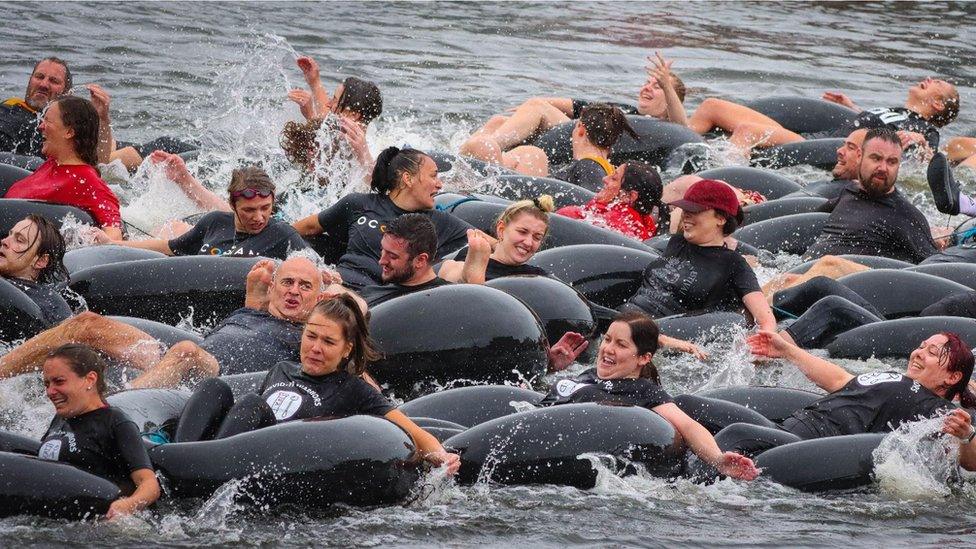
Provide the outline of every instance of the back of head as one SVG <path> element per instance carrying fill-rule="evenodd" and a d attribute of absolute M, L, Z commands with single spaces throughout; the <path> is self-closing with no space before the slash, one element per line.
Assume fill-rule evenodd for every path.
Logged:
<path fill-rule="evenodd" d="M 952 86 L 950 93 L 942 97 L 943 107 L 942 109 L 929 118 L 929 122 L 940 128 L 946 126 L 957 118 L 960 110 L 960 97 L 958 91 L 955 86 Z"/>
<path fill-rule="evenodd" d="M 415 175 L 419 173 L 423 160 L 427 156 L 422 152 L 412 149 L 400 149 L 396 147 L 388 147 L 377 156 L 371 178 L 370 186 L 372 190 L 382 195 L 389 195 L 399 186 L 404 174 Z"/>
<path fill-rule="evenodd" d="M 614 318 L 614 322 L 624 322 L 629 326 L 631 333 L 631 338 L 635 345 L 638 355 L 643 355 L 649 353 L 653 356 L 658 349 L 659 327 L 653 319 L 645 314 L 635 311 L 628 311 L 620 314 Z M 658 372 L 652 360 L 642 368 L 640 377 L 649 379 L 660 386 L 660 380 Z"/>
<path fill-rule="evenodd" d="M 630 125 L 622 111 L 617 107 L 605 104 L 598 103 L 589 105 L 582 110 L 579 118 L 580 122 L 586 130 L 588 138 L 594 145 L 606 149 L 611 148 L 618 140 L 621 134 L 625 131 L 635 139 L 640 139 Z"/>
<path fill-rule="evenodd" d="M 347 110 L 360 114 L 362 124 L 367 125 L 382 113 L 383 100 L 378 86 L 373 82 L 354 77 L 348 77 L 343 82 L 343 91 L 337 106 L 338 111 Z"/>
<path fill-rule="evenodd" d="M 967 387 L 972 377 L 974 366 L 974 357 L 970 348 L 957 334 L 949 332 L 943 332 L 940 334 L 947 338 L 940 357 L 940 363 L 945 359 L 947 372 L 958 372 L 962 374 L 961 379 L 947 389 L 945 398 L 951 401 L 958 395 L 961 405 L 966 408 L 976 408 L 976 395 Z"/>
<path fill-rule="evenodd" d="M 279 138 L 279 143 L 287 159 L 292 163 L 308 169 L 319 148 L 317 137 L 318 132 L 322 124 L 322 118 L 315 118 L 304 122 L 289 121 L 285 123 Z"/>
<path fill-rule="evenodd" d="M 68 272 L 63 262 L 63 258 L 66 252 L 66 243 L 57 226 L 46 218 L 38 214 L 31 214 L 26 217 L 34 224 L 38 231 L 37 236 L 38 245 L 37 252 L 38 257 L 48 255 L 47 265 L 38 273 L 37 283 L 48 284 L 68 280 Z"/>
<path fill-rule="evenodd" d="M 381 356 L 376 345 L 370 337 L 367 319 L 354 298 L 347 294 L 341 294 L 317 303 L 309 317 L 311 319 L 313 315 L 321 315 L 340 325 L 346 341 L 352 343 L 353 348 L 345 365 L 346 371 L 353 375 L 361 375 L 366 369 L 367 363 L 378 360 Z"/>
<path fill-rule="evenodd" d="M 256 192 L 250 197 L 262 195 L 274 195 L 276 188 L 275 184 L 264 169 L 255 165 L 250 165 L 232 170 L 231 180 L 228 186 L 229 203 L 233 207 L 237 199 L 245 192 L 249 190 Z"/>
<path fill-rule="evenodd" d="M 99 122 L 97 111 L 89 100 L 71 95 L 65 95 L 54 100 L 59 107 L 63 124 L 74 131 L 73 143 L 76 154 L 87 164 L 94 167 L 98 164 L 97 153 L 98 142 Z"/>
<path fill-rule="evenodd" d="M 399 216 L 388 224 L 384 234 L 405 240 L 407 244 L 407 251 L 411 260 L 423 253 L 427 254 L 428 261 L 432 263 L 436 256 L 438 244 L 436 229 L 429 216 L 418 213 L 412 213 Z"/>
<path fill-rule="evenodd" d="M 549 224 L 549 214 L 555 210 L 555 206 L 554 199 L 549 195 L 542 195 L 536 198 L 517 201 L 509 205 L 499 216 L 496 221 L 496 228 L 499 223 L 507 225 L 515 219 L 523 214 L 530 215 L 546 223 L 547 231 Z M 500 238 L 501 234 L 495 234 Z"/>
<path fill-rule="evenodd" d="M 650 215 L 655 207 L 661 206 L 661 200 L 663 193 L 663 186 L 660 176 L 655 167 L 645 163 L 635 162 L 630 162 L 618 168 L 625 170 L 621 183 L 621 189 L 625 191 L 637 191 L 638 197 L 632 207 L 644 215 Z"/>
<path fill-rule="evenodd" d="M 862 146 L 862 150 L 866 149 L 871 141 L 878 140 L 902 147 L 902 143 L 896 131 L 884 125 L 883 127 L 873 128 L 868 131 L 865 135 Z"/>
<path fill-rule="evenodd" d="M 81 378 L 94 371 L 97 375 L 96 389 L 99 395 L 104 397 L 107 391 L 105 376 L 106 364 L 103 358 L 92 348 L 84 344 L 71 343 L 60 346 L 47 355 L 46 359 L 58 358 L 63 360 L 69 364 L 73 372 Z"/>

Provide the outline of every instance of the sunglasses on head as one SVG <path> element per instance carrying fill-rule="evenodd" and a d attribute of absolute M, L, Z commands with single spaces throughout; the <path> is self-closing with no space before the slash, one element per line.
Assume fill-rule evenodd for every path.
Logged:
<path fill-rule="evenodd" d="M 265 190 L 260 190 L 252 188 L 247 188 L 242 190 L 233 192 L 229 195 L 233 198 L 239 198 L 252 199 L 258 196 L 264 198 L 268 197 L 273 195 L 273 191 Z"/>

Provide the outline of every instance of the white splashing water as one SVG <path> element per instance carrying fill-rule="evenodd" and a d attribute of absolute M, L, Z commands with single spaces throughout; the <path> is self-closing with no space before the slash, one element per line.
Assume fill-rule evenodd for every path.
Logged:
<path fill-rule="evenodd" d="M 885 438 L 873 453 L 876 478 L 882 491 L 891 496 L 901 499 L 938 499 L 951 495 L 950 481 L 956 477 L 959 451 L 959 441 L 952 436 L 940 436 L 944 416 L 904 424 Z"/>

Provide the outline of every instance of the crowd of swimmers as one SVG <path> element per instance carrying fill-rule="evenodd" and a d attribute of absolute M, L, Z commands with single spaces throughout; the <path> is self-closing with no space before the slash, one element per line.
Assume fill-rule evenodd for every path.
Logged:
<path fill-rule="evenodd" d="M 946 240 L 896 187 L 902 155 L 909 146 L 934 163 L 976 164 L 976 140 L 962 137 L 949 143 L 949 157 L 938 152 L 939 129 L 956 118 L 961 100 L 952 83 L 929 78 L 910 88 L 905 106 L 861 111 L 845 94 L 826 93 L 824 99 L 860 111 L 853 124 L 832 134 L 845 138 L 826 189 L 828 220 L 807 256 L 821 259 L 807 276 L 780 277 L 761 289 L 751 262 L 732 234 L 743 221 L 743 207 L 765 198 L 717 180 L 688 175 L 664 185 L 655 167 L 635 161 L 613 167 L 609 152 L 622 134 L 635 134 L 625 114 L 647 116 L 686 126 L 701 135 L 721 129 L 742 152 L 805 139 L 749 107 L 710 97 L 689 117 L 683 106 L 686 90 L 667 59 L 655 56 L 635 106 L 553 97 L 528 99 L 509 115 L 493 117 L 463 144 L 460 153 L 528 175 L 556 177 L 597 193 L 589 202 L 556 210 L 551 197 L 525 197 L 506 206 L 489 235 L 434 205 L 447 164 L 420 150 L 390 147 L 373 156 L 365 141 L 366 126 L 382 112 L 382 97 L 376 84 L 350 76 L 328 94 L 311 57 L 296 60 L 309 88 L 288 93 L 308 121 L 288 123 L 281 136 L 286 155 L 310 173 L 322 159 L 317 141 L 323 123 L 333 124 L 369 175 L 369 192 L 347 194 L 325 210 L 289 224 L 273 217 L 277 186 L 264 170 L 253 165 L 233 170 L 224 198 L 197 180 L 179 155 L 188 145 L 168 138 L 143 147 L 116 142 L 111 132 L 109 95 L 97 85 L 88 86 L 89 99 L 73 95 L 67 63 L 47 57 L 35 65 L 24 98 L 6 101 L 0 114 L 0 149 L 44 158 L 39 168 L 7 189 L 6 198 L 27 198 L 74 206 L 88 212 L 100 229 L 96 241 L 178 255 L 263 255 L 247 275 L 245 301 L 197 343 L 184 341 L 168 347 L 136 327 L 89 311 L 74 313 L 56 289 L 67 280 L 64 239 L 52 221 L 33 214 L 15 224 L 0 246 L 0 275 L 37 303 L 49 327 L 0 357 L 0 379 L 41 370 L 56 416 L 44 437 L 40 457 L 66 461 L 127 486 L 126 496 L 114 503 L 109 515 L 124 514 L 154 503 L 160 490 L 134 424 L 105 402 L 105 357 L 139 371 L 131 388 L 197 386 L 176 431 L 176 441 L 210 440 L 303 418 L 360 413 L 385 416 L 407 431 L 425 459 L 454 473 L 460 460 L 397 409 L 366 371 L 378 352 L 369 335 L 369 309 L 397 297 L 450 284 L 480 284 L 500 276 L 549 274 L 529 262 L 544 243 L 553 214 L 594 222 L 639 240 L 671 233 L 666 249 L 646 267 L 638 288 L 599 341 L 595 367 L 552 385 L 543 404 L 608 401 L 648 407 L 669 421 L 693 453 L 725 475 L 750 481 L 759 474 L 750 457 L 771 446 L 809 438 L 890 430 L 905 421 L 947 413 L 942 431 L 961 439 L 960 465 L 976 470 L 976 447 L 970 414 L 954 406 L 976 407 L 970 384 L 974 359 L 968 345 L 953 333 L 932 334 L 911 354 L 906 371 L 853 375 L 803 349 L 822 347 L 842 331 L 880 318 L 865 300 L 835 282 L 836 277 L 865 268 L 834 256 L 845 254 L 878 255 L 916 263 L 937 252 Z M 709 400 L 685 395 L 673 398 L 663 389 L 652 359 L 661 346 L 704 357 L 696 344 L 660 335 L 654 319 L 683 313 L 718 310 L 746 311 L 758 330 L 747 341 L 757 357 L 785 358 L 828 394 L 780 424 L 703 426 Z M 126 239 L 118 199 L 100 177 L 99 166 L 114 161 L 133 169 L 145 160 L 157 164 L 206 214 L 192 226 L 176 220 L 150 240 Z M 533 136 L 572 119 L 572 163 L 552 167 L 545 151 L 528 143 Z M 976 206 L 945 173 L 930 181 L 939 209 L 976 216 Z M 583 334 L 568 333 L 549 349 L 550 371 L 567 369 L 589 345 Z M 256 363 L 269 371 L 258 391 L 235 400 L 220 375 L 247 372 Z M 334 271 L 322 268 L 304 238 L 321 235 L 342 251 Z M 967 293 L 937 306 L 976 315 L 976 298 Z M 778 325 L 771 303 L 798 316 L 789 326 Z M 218 415 L 217 428 L 196 419 Z"/>

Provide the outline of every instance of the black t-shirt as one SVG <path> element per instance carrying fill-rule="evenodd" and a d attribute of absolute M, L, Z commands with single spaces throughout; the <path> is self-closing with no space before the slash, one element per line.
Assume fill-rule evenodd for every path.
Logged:
<path fill-rule="evenodd" d="M 530 264 L 514 265 L 508 265 L 500 262 L 490 257 L 488 263 L 486 270 L 486 281 L 508 276 L 527 275 L 548 276 L 548 274 L 544 269 Z M 456 255 L 454 260 L 462 262 L 466 259 L 468 248 L 462 248 Z"/>
<path fill-rule="evenodd" d="M 473 226 L 447 212 L 436 210 L 409 212 L 397 207 L 387 195 L 354 193 L 342 198 L 334 205 L 318 214 L 318 221 L 327 237 L 339 240 L 346 250 L 338 262 L 337 267 L 345 285 L 355 289 L 382 283 L 380 267 L 378 263 L 381 252 L 381 240 L 387 224 L 401 215 L 412 213 L 421 213 L 429 215 L 435 227 L 438 243 L 437 256 L 441 257 L 467 244 L 467 230 Z"/>
<path fill-rule="evenodd" d="M 233 374 L 264 370 L 270 366 L 284 360 L 298 360 L 302 329 L 301 325 L 275 317 L 269 313 L 248 308 L 241 308 L 232 313 L 206 335 L 201 347 L 215 357 L 218 363 L 222 374 Z"/>
<path fill-rule="evenodd" d="M 640 115 L 635 105 L 606 101 L 597 102 L 577 99 L 572 99 L 573 111 L 571 118 L 576 119 L 580 116 L 582 109 L 593 103 L 599 103 L 606 104 L 620 108 L 625 115 Z"/>
<path fill-rule="evenodd" d="M 902 107 L 893 108 L 879 108 L 864 110 L 850 123 L 837 130 L 833 135 L 837 137 L 846 137 L 855 130 L 862 128 L 870 129 L 884 127 L 888 127 L 896 131 L 902 130 L 921 133 L 933 149 L 937 149 L 940 139 L 939 129 L 915 112 Z"/>
<path fill-rule="evenodd" d="M 549 392 L 539 404 L 544 406 L 571 403 L 583 403 L 592 402 L 633 405 L 652 409 L 660 405 L 672 402 L 672 398 L 661 386 L 645 378 L 603 380 L 597 377 L 596 369 L 592 368 L 573 378 L 562 379 L 552 385 Z"/>
<path fill-rule="evenodd" d="M 338 371 L 322 376 L 312 376 L 303 372 L 300 363 L 285 361 L 277 364 L 269 371 L 259 392 L 270 407 L 279 422 L 323 416 L 339 416 L 365 414 L 382 416 L 395 409 L 391 402 L 373 387 L 360 378 L 343 371 Z"/>
<path fill-rule="evenodd" d="M 38 455 L 42 459 L 66 462 L 80 469 L 118 484 L 126 493 L 135 488 L 130 476 L 132 472 L 141 469 L 153 469 L 137 426 L 123 412 L 109 405 L 73 418 L 55 417 L 42 440 Z"/>
<path fill-rule="evenodd" d="M 643 272 L 641 286 L 629 302 L 655 318 L 690 312 L 724 310 L 736 311 L 743 309 L 742 296 L 761 290 L 755 274 L 742 255 L 723 246 L 703 247 L 688 243 L 682 235 L 676 234 L 671 237 L 663 254 L 651 262 Z"/>
<path fill-rule="evenodd" d="M 950 402 L 936 395 L 917 382 L 899 373 L 887 372 L 873 372 L 856 376 L 842 388 L 824 397 L 803 409 L 793 413 L 792 417 L 813 433 L 818 433 L 821 437 L 866 433 L 882 433 L 894 430 L 902 423 L 933 416 L 952 406 Z"/>
<path fill-rule="evenodd" d="M 551 177 L 565 181 L 591 191 L 596 192 L 600 191 L 603 186 L 603 178 L 608 174 L 602 165 L 592 159 L 584 158 L 572 162 L 552 172 Z"/>
<path fill-rule="evenodd" d="M 58 284 L 41 284 L 28 280 L 16 278 L 4 278 L 30 298 L 40 309 L 44 319 L 48 326 L 54 326 L 72 315 L 71 308 L 59 292 Z"/>
<path fill-rule="evenodd" d="M 928 221 L 897 189 L 883 197 L 873 198 L 865 194 L 855 182 L 845 188 L 836 199 L 829 201 L 821 210 L 831 212 L 818 239 L 807 249 L 805 257 L 813 258 L 829 255 L 854 254 L 887 257 L 913 263 L 917 263 L 936 253 L 937 249 L 932 239 Z"/>
<path fill-rule="evenodd" d="M 439 277 L 436 277 L 430 281 L 420 284 L 411 286 L 407 286 L 399 284 L 393 284 L 373 285 L 363 288 L 360 292 L 361 297 L 365 300 L 370 309 L 376 306 L 398 297 L 442 286 L 451 285 L 452 283 Z"/>
<path fill-rule="evenodd" d="M 168 242 L 169 249 L 177 256 L 194 255 L 262 256 L 272 258 L 285 259 L 289 252 L 305 249 L 308 245 L 295 229 L 286 223 L 273 219 L 268 224 L 260 233 L 252 234 L 235 231 L 234 213 L 221 211 L 207 213 L 186 233 Z"/>
<path fill-rule="evenodd" d="M 0 107 L 0 151 L 30 156 L 41 156 L 43 137 L 38 130 L 39 115 L 13 102 L 4 102 Z"/>

